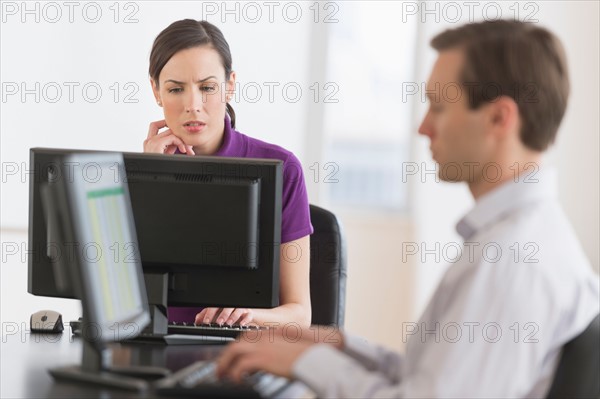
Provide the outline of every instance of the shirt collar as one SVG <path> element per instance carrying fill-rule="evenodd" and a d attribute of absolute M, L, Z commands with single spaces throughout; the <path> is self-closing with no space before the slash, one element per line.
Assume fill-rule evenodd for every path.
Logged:
<path fill-rule="evenodd" d="M 224 125 L 223 140 L 220 147 L 214 155 L 219 156 L 235 156 L 234 151 L 238 147 L 234 142 L 234 138 L 232 132 L 231 121 L 227 115 L 225 116 Z"/>
<path fill-rule="evenodd" d="M 466 240 L 472 237 L 483 229 L 527 204 L 557 198 L 557 182 L 556 171 L 552 169 L 547 169 L 534 173 L 529 169 L 517 177 L 517 183 L 513 178 L 497 188 L 483 195 L 476 201 L 475 206 L 456 224 L 456 231 Z"/>

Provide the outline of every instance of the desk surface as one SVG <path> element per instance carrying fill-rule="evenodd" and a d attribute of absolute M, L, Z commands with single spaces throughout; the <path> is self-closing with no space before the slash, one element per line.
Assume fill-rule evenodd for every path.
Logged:
<path fill-rule="evenodd" d="M 65 332 L 59 335 L 43 334 L 32 334 L 25 328 L 20 328 L 16 331 L 4 329 L 0 346 L 0 398 L 110 398 L 114 397 L 125 398 L 140 398 L 153 396 L 151 391 L 139 393 L 81 384 L 54 381 L 47 370 L 54 367 L 81 364 L 82 346 L 81 338 L 70 336 L 67 325 Z M 111 344 L 113 351 L 113 364 L 121 366 L 134 365 L 165 367 L 172 371 L 176 371 L 196 361 L 214 359 L 224 347 L 220 345 L 183 345 L 175 346 L 148 344 Z M 306 397 L 311 395 L 305 389 L 295 385 L 292 396 Z"/>

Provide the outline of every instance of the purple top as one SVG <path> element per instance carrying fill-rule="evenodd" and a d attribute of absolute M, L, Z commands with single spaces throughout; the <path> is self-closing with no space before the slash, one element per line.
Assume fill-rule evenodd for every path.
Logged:
<path fill-rule="evenodd" d="M 281 243 L 286 243 L 314 233 L 310 219 L 308 199 L 301 163 L 293 153 L 281 147 L 249 137 L 231 128 L 230 120 L 226 116 L 223 141 L 221 148 L 213 155 L 227 157 L 277 159 L 284 161 L 283 171 Z M 168 307 L 168 321 L 193 323 L 196 315 L 202 308 L 178 307 Z"/>

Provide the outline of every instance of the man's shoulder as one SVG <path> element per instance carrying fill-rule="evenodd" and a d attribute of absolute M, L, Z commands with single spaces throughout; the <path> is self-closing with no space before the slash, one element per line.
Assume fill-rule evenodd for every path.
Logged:
<path fill-rule="evenodd" d="M 473 281 L 486 281 L 490 287 L 512 293 L 510 297 L 516 300 L 545 301 L 556 301 L 557 309 L 575 300 L 579 292 L 591 283 L 594 277 L 591 265 L 566 217 L 557 201 L 545 201 L 521 208 L 502 219 L 481 234 L 475 236 L 470 243 L 465 243 L 465 248 L 471 246 L 472 258 L 466 259 L 462 267 L 465 272 L 473 273 Z M 468 274 L 461 274 L 464 279 Z"/>
<path fill-rule="evenodd" d="M 531 204 L 512 213 L 498 222 L 481 237 L 482 241 L 496 244 L 513 255 L 506 260 L 511 260 L 515 263 L 535 263 L 542 262 L 560 265 L 564 261 L 568 260 L 572 263 L 589 263 L 573 229 L 558 202 L 554 200 L 549 200 Z"/>

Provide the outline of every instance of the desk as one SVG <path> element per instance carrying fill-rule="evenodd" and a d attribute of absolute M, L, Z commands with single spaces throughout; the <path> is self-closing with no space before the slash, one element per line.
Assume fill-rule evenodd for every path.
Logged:
<path fill-rule="evenodd" d="M 82 345 L 81 338 L 71 336 L 67 325 L 64 333 L 58 335 L 46 334 L 30 334 L 25 325 L 13 333 L 7 334 L 5 328 L 0 347 L 0 398 L 141 398 L 154 397 L 152 390 L 140 393 L 75 383 L 55 382 L 46 370 L 55 367 L 81 363 Z M 110 345 L 113 350 L 113 364 L 121 366 L 130 365 L 140 365 L 165 367 L 172 371 L 176 371 L 196 361 L 214 359 L 224 347 L 220 345 L 189 345 L 173 346 L 149 344 L 126 344 L 116 343 Z M 295 383 L 281 393 L 281 397 L 306 397 L 311 395 L 301 383 Z"/>

